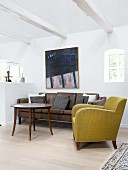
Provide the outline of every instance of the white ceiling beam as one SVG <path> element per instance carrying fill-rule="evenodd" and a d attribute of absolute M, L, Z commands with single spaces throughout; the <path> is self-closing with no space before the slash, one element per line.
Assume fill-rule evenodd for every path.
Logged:
<path fill-rule="evenodd" d="M 30 38 L 27 37 L 21 34 L 14 32 L 11 31 L 4 28 L 0 28 L 0 34 L 7 37 L 14 39 L 18 41 L 20 41 L 24 43 L 29 44 L 31 43 Z"/>
<path fill-rule="evenodd" d="M 94 3 L 91 2 L 91 0 L 73 0 L 81 10 L 89 16 L 94 20 L 95 20 L 96 23 L 99 24 L 102 29 L 104 29 L 105 32 L 109 33 L 113 31 L 113 27 L 109 22 L 104 16 L 100 10 L 96 7 Z"/>
<path fill-rule="evenodd" d="M 14 3 L 8 0 L 0 0 L 0 7 L 1 7 L 7 11 L 7 12 L 12 13 L 19 17 L 21 19 L 28 23 L 33 25 L 52 34 L 64 39 L 68 38 L 67 37 L 67 34 L 63 32 L 54 26 L 47 22 L 36 16 L 24 9 L 20 7 Z"/>

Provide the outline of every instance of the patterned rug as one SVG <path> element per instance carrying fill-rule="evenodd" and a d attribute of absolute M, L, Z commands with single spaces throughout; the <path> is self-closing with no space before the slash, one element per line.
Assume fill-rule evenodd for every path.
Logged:
<path fill-rule="evenodd" d="M 128 143 L 122 143 L 121 145 L 114 153 L 107 161 L 104 165 L 105 166 L 102 166 L 101 170 L 128 170 Z"/>

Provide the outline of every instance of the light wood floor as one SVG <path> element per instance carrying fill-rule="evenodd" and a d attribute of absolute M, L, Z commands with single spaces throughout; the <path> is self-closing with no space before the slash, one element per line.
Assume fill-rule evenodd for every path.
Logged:
<path fill-rule="evenodd" d="M 0 127 L 0 170 L 98 170 L 106 159 L 110 156 L 114 150 L 112 146 L 111 142 L 89 143 L 83 143 L 81 147 L 82 147 L 80 151 L 76 151 L 76 146 L 73 139 L 72 134 L 71 126 L 64 124 L 60 124 L 54 125 L 53 130 L 54 136 L 51 135 L 49 129 L 46 124 L 47 123 L 37 124 L 35 133 L 32 130 L 32 142 L 28 141 L 28 124 L 17 125 L 14 137 L 11 136 L 12 126 Z M 118 140 L 118 146 L 123 142 L 128 141 L 128 129 L 120 129 L 119 132 L 117 142 Z"/>

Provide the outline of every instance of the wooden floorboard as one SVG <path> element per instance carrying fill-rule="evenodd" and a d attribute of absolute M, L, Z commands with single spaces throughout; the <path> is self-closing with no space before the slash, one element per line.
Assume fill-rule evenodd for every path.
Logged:
<path fill-rule="evenodd" d="M 53 137 L 50 133 L 50 131 L 47 126 L 47 122 L 43 123 L 45 122 L 36 124 L 36 131 L 32 131 L 32 142 L 28 141 L 28 124 L 25 123 L 20 125 L 17 125 L 15 133 L 13 137 L 11 135 L 12 130 L 12 126 L 0 127 L 0 170 L 98 170 L 106 159 L 111 155 L 114 150 L 111 142 L 86 143 L 82 143 L 81 148 L 78 152 L 76 149 L 76 146 L 74 142 L 72 133 L 71 124 L 57 123 L 53 123 Z M 118 147 L 122 142 L 128 142 L 128 129 L 120 129 L 118 136 L 117 143 Z"/>

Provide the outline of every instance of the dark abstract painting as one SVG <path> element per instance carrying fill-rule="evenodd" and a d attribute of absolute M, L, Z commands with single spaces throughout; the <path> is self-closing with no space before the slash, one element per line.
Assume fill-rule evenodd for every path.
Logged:
<path fill-rule="evenodd" d="M 45 51 L 46 67 L 46 88 L 51 88 L 55 89 L 59 88 L 80 88 L 78 87 L 79 83 L 79 79 L 78 74 L 79 76 L 78 69 L 78 47 L 71 47 L 73 48 L 68 48 L 51 50 Z"/>

